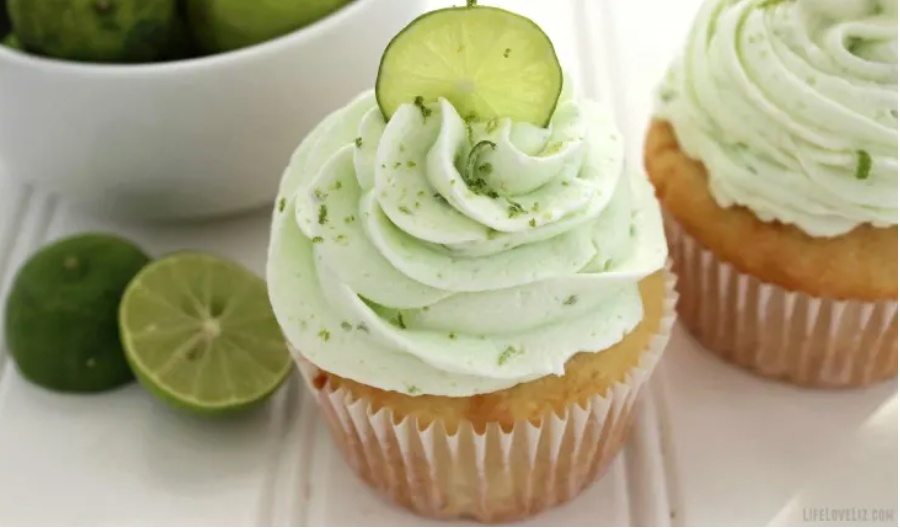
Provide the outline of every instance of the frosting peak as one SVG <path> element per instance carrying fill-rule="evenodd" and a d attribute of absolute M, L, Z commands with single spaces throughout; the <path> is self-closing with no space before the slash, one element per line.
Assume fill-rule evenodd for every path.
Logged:
<path fill-rule="evenodd" d="M 327 118 L 299 147 L 285 172 L 274 217 L 267 272 L 274 311 L 288 340 L 310 360 L 327 371 L 379 388 L 411 394 L 466 395 L 489 392 L 562 371 L 566 360 L 580 351 L 600 350 L 616 343 L 643 318 L 637 282 L 663 266 L 666 254 L 658 208 L 647 183 L 624 176 L 622 143 L 612 121 L 590 101 L 577 100 L 566 90 L 547 129 L 503 119 L 485 122 L 461 117 L 450 102 L 402 105 L 386 123 L 370 91 Z"/>
<path fill-rule="evenodd" d="M 682 58 L 672 67 L 661 90 L 658 114 L 672 124 L 682 149 L 707 167 L 711 193 L 722 207 L 737 205 L 749 207 L 760 219 L 793 224 L 814 237 L 838 236 L 861 224 L 897 225 L 898 188 L 897 167 L 897 0 L 707 0 L 697 16 Z"/>

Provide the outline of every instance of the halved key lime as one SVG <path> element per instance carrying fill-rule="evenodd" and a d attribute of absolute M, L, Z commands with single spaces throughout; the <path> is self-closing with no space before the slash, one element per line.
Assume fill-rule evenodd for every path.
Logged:
<path fill-rule="evenodd" d="M 442 9 L 421 15 L 394 37 L 383 54 L 376 84 L 376 97 L 383 113 L 387 119 L 404 103 L 428 103 L 443 97 L 452 103 L 461 116 L 482 121 L 500 117 L 546 126 L 551 118 L 563 85 L 563 74 L 553 46 L 546 34 L 530 19 L 498 8 L 474 6 Z"/>
<path fill-rule="evenodd" d="M 272 311 L 263 280 L 236 263 L 214 256 L 191 252 L 174 254 L 148 265 L 130 283 L 121 302 L 119 317 L 122 338 L 128 360 L 138 379 L 150 392 L 177 407 L 205 413 L 215 413 L 242 409 L 263 401 L 278 388 L 290 372 L 293 362 Z"/>

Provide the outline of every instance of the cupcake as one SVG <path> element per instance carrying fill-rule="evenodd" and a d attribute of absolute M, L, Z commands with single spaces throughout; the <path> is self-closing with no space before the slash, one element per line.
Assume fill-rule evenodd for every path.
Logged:
<path fill-rule="evenodd" d="M 570 499 L 598 476 L 624 442 L 637 398 L 662 353 L 674 318 L 674 284 L 665 271 L 667 254 L 661 215 L 649 182 L 624 170 L 622 140 L 609 114 L 572 91 L 543 32 L 529 20 L 495 8 L 467 7 L 428 13 L 395 38 L 382 61 L 377 86 L 327 117 L 299 146 L 286 169 L 274 211 L 267 266 L 270 299 L 278 321 L 339 448 L 362 479 L 399 504 L 426 516 L 500 521 L 520 519 Z M 472 57 L 491 57 L 501 66 L 486 63 L 492 77 L 408 87 L 410 82 L 455 74 L 414 70 L 444 64 L 478 68 Z M 452 41 L 462 30 L 484 35 L 493 27 L 500 37 L 484 50 Z M 411 60 L 401 54 L 426 52 L 439 55 Z M 474 87 L 472 94 L 451 87 Z"/>
<path fill-rule="evenodd" d="M 897 0 L 856 0 L 836 1 L 708 0 L 698 13 L 683 53 L 669 71 L 658 93 L 657 109 L 645 142 L 645 165 L 662 206 L 678 286 L 680 319 L 699 341 L 718 356 L 762 375 L 812 387 L 855 387 L 897 376 L 897 186 Z"/>

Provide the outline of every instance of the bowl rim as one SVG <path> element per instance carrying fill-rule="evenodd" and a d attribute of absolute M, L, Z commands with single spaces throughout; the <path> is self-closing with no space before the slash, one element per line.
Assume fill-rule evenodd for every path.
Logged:
<path fill-rule="evenodd" d="M 92 63 L 66 60 L 34 55 L 0 46 L 0 60 L 16 63 L 22 66 L 34 66 L 57 73 L 89 74 L 113 77 L 138 74 L 145 75 L 182 73 L 186 70 L 212 69 L 225 66 L 246 63 L 261 55 L 272 54 L 308 41 L 312 41 L 356 16 L 378 0 L 349 0 L 347 3 L 313 23 L 288 33 L 260 43 L 237 49 L 205 56 L 171 61 L 131 64 Z"/>

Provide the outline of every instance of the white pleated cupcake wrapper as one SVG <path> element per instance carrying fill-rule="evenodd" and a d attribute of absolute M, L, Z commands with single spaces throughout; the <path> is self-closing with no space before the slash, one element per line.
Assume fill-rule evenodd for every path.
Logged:
<path fill-rule="evenodd" d="M 729 263 L 721 260 L 681 228 L 674 219 L 666 218 L 667 237 L 677 277 L 679 319 L 703 345 L 721 357 L 766 377 L 784 379 L 799 385 L 819 387 L 850 387 L 866 385 L 897 374 L 897 301 L 892 299 L 875 302 L 822 298 L 768 284 L 738 270 Z"/>
<path fill-rule="evenodd" d="M 659 331 L 641 355 L 638 364 L 604 395 L 593 395 L 585 405 L 570 404 L 561 415 L 550 413 L 536 424 L 526 421 L 516 422 L 508 432 L 497 423 L 488 424 L 481 433 L 471 423 L 463 422 L 453 434 L 439 421 L 422 428 L 412 416 L 399 418 L 387 409 L 374 410 L 371 401 L 353 398 L 344 388 L 317 388 L 314 382 L 320 370 L 294 350 L 295 358 L 327 421 L 338 445 L 353 468 L 364 480 L 396 502 L 424 515 L 443 518 L 470 517 L 488 522 L 519 519 L 570 499 L 591 482 L 617 453 L 626 437 L 635 400 L 652 373 L 668 341 L 675 316 L 675 277 L 667 272 L 667 295 Z"/>

